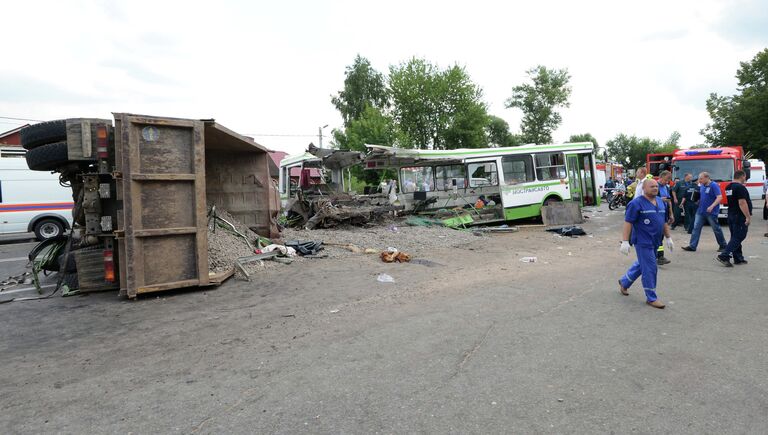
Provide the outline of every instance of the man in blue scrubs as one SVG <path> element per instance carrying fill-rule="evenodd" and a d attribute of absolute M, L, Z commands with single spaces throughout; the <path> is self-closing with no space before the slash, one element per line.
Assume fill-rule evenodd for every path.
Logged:
<path fill-rule="evenodd" d="M 725 239 L 721 228 L 718 222 L 718 215 L 722 198 L 722 194 L 719 185 L 711 180 L 709 173 L 703 171 L 698 177 L 700 196 L 699 204 L 695 218 L 694 225 L 689 245 L 682 248 L 683 250 L 692 252 L 696 251 L 697 247 L 705 220 L 709 223 L 713 230 L 719 247 L 718 252 L 725 250 L 727 243 Z"/>
<path fill-rule="evenodd" d="M 625 214 L 625 222 L 623 228 L 623 237 L 620 250 L 624 255 L 629 255 L 630 245 L 634 245 L 637 256 L 637 260 L 631 265 L 629 269 L 619 280 L 620 292 L 624 295 L 629 295 L 628 290 L 636 279 L 640 276 L 648 304 L 653 307 L 662 309 L 666 306 L 658 299 L 656 293 L 657 270 L 656 251 L 658 247 L 658 241 L 663 234 L 668 251 L 671 253 L 674 247 L 667 222 L 666 205 L 658 196 L 658 182 L 652 179 L 644 181 L 642 195 L 638 195 L 628 204 Z"/>

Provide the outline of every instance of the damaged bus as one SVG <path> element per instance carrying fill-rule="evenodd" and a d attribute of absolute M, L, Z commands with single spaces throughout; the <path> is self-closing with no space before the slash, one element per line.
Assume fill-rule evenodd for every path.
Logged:
<path fill-rule="evenodd" d="M 485 224 L 541 216 L 542 206 L 558 202 L 570 201 L 582 206 L 597 206 L 600 200 L 596 179 L 595 148 L 591 142 L 550 145 L 527 145 L 523 146 L 477 149 L 433 150 L 406 149 L 367 144 L 368 152 L 364 162 L 366 170 L 394 169 L 398 175 L 397 201 L 408 211 L 419 212 L 466 209 L 461 225 Z"/>

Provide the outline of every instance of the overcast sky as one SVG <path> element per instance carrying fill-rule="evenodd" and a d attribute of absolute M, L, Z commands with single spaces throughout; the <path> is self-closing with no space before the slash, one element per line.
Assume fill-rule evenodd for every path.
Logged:
<path fill-rule="evenodd" d="M 46 120 L 70 117 L 111 117 L 111 111 L 193 118 L 212 118 L 242 134 L 255 135 L 259 144 L 296 154 L 317 138 L 318 127 L 327 124 L 326 135 L 342 121 L 329 99 L 343 86 L 344 71 L 358 53 L 368 58 L 381 72 L 416 55 L 443 66 L 461 64 L 483 91 L 490 113 L 508 120 L 513 131 L 519 131 L 520 111 L 503 108 L 513 86 L 525 80 L 525 70 L 540 64 L 553 68 L 569 68 L 572 88 L 571 107 L 562 111 L 564 121 L 553 137 L 559 143 L 572 134 L 590 132 L 603 144 L 619 132 L 663 139 L 676 129 L 682 134 L 681 144 L 686 147 L 703 141 L 698 132 L 708 121 L 704 102 L 711 91 L 729 95 L 735 91 L 735 73 L 741 61 L 747 61 L 768 45 L 768 8 L 762 1 L 657 1 L 631 2 L 548 1 L 504 2 L 402 1 L 370 2 L 358 1 L 182 2 L 133 0 L 129 1 L 2 1 L 0 10 L 3 19 L 0 68 L 0 116 Z M 0 132 L 18 125 L 1 118 Z"/>

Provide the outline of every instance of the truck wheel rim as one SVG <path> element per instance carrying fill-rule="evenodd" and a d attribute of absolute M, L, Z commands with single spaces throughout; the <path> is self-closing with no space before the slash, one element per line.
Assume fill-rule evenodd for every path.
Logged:
<path fill-rule="evenodd" d="M 41 226 L 40 231 L 43 237 L 46 238 L 50 238 L 59 235 L 59 228 L 56 224 L 52 223 L 46 223 Z"/>

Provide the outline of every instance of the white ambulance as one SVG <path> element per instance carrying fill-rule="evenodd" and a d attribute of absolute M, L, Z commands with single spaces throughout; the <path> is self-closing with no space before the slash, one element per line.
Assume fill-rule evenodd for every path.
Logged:
<path fill-rule="evenodd" d="M 746 186 L 750 194 L 750 198 L 753 200 L 760 200 L 763 196 L 763 188 L 766 178 L 766 171 L 765 164 L 763 161 L 756 159 L 750 159 L 750 178 L 746 181 Z"/>
<path fill-rule="evenodd" d="M 38 240 L 42 240 L 63 234 L 71 228 L 73 200 L 71 188 L 60 185 L 58 175 L 41 171 L 33 171 L 29 169 L 22 150 L 1 149 L 0 154 L 0 234 L 21 233 L 34 232 Z"/>

